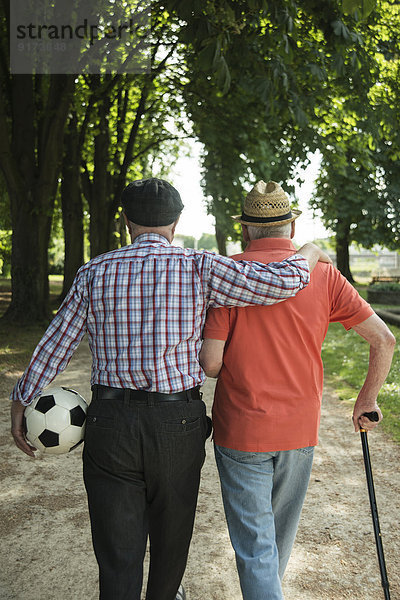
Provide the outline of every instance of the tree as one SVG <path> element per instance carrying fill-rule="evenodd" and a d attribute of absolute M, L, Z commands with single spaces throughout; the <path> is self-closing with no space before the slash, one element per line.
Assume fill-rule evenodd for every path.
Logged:
<path fill-rule="evenodd" d="M 8 35 L 10 14 L 8 2 L 3 0 L 0 7 L 1 31 L 0 62 L 1 76 L 0 105 L 0 163 L 10 200 L 12 228 L 12 301 L 4 317 L 21 322 L 46 319 L 49 313 L 48 302 L 47 253 L 51 225 L 51 215 L 57 188 L 63 149 L 63 133 L 74 85 L 73 77 L 65 75 L 11 75 L 8 71 Z"/>
<path fill-rule="evenodd" d="M 374 178 L 375 170 L 372 152 L 365 148 L 362 139 L 356 137 L 352 140 L 346 140 L 343 145 L 329 146 L 326 151 L 322 160 L 320 173 L 317 180 L 315 193 L 312 202 L 314 208 L 318 207 L 322 212 L 322 219 L 326 227 L 335 232 L 336 244 L 337 267 L 348 280 L 354 282 L 350 269 L 349 254 L 349 246 L 354 240 L 366 247 L 372 247 L 377 241 L 376 231 L 379 220 L 384 217 L 384 209 L 378 200 L 378 188 L 379 182 Z"/>
<path fill-rule="evenodd" d="M 198 241 L 198 248 L 213 251 L 217 251 L 217 244 L 215 235 L 207 233 L 203 233 Z"/>
<path fill-rule="evenodd" d="M 377 40 L 367 37 L 372 30 L 387 51 L 394 52 L 389 34 L 380 35 L 383 21 L 373 10 L 374 0 L 328 0 L 322 12 L 316 0 L 271 0 L 207 0 L 162 0 L 152 3 L 152 61 L 150 74 L 79 76 L 77 83 L 72 76 L 15 76 L 7 73 L 7 52 L 8 2 L 2 0 L 2 33 L 0 65 L 4 74 L 0 104 L 0 164 L 11 201 L 14 236 L 12 261 L 13 299 L 7 316 L 35 321 L 47 315 L 47 253 L 52 213 L 62 164 L 61 189 L 66 245 L 64 293 L 82 259 L 82 196 L 89 205 L 91 256 L 107 250 L 123 241 L 124 229 L 118 214 L 119 197 L 128 178 L 164 173 L 177 156 L 178 144 L 188 133 L 187 115 L 193 122 L 193 132 L 204 145 L 203 182 L 211 213 L 216 217 L 216 236 L 220 252 L 224 252 L 227 235 L 238 235 L 229 216 L 240 211 L 244 184 L 260 179 L 286 180 L 309 151 L 317 147 L 327 132 L 321 124 L 335 97 L 349 99 L 348 108 L 366 121 L 364 104 L 369 105 L 370 76 Z M 384 184 L 395 228 L 397 165 L 398 134 L 389 121 L 399 108 L 391 95 L 390 115 L 380 126 L 383 141 L 376 150 L 383 166 L 376 181 Z M 395 89 L 396 75 L 388 68 L 386 79 L 391 90 Z M 376 92 L 375 103 L 387 106 L 388 99 Z M 171 159 L 157 160 L 168 149 Z M 367 24 L 359 20 L 368 16 Z"/>
<path fill-rule="evenodd" d="M 398 126 L 400 119 L 400 60 L 399 56 L 400 38 L 400 4 L 385 2 L 382 6 L 380 19 L 376 18 L 374 29 L 375 36 L 373 40 L 376 47 L 376 57 L 379 67 L 379 78 L 371 91 L 371 100 L 376 117 L 379 123 L 379 134 L 373 142 L 373 146 L 376 151 L 376 161 L 381 181 L 379 202 L 385 206 L 385 219 L 379 222 L 378 228 L 381 236 L 381 242 L 391 249 L 398 249 L 400 242 L 400 131 Z"/>
<path fill-rule="evenodd" d="M 331 110 L 321 113 L 321 150 L 323 157 L 315 195 L 312 201 L 312 207 L 321 209 L 323 222 L 336 233 L 337 266 L 349 280 L 353 282 L 349 262 L 349 245 L 353 240 L 368 248 L 380 243 L 393 248 L 398 247 L 400 227 L 400 187 L 398 182 L 400 150 L 398 128 L 399 108 L 399 74 L 398 43 L 400 19 L 400 8 L 382 2 L 380 9 L 370 21 L 370 34 L 367 38 L 367 50 L 374 60 L 375 81 L 371 83 L 367 98 L 362 102 L 343 93 L 341 98 L 333 98 Z"/>
<path fill-rule="evenodd" d="M 43 75 L 9 75 L 5 66 L 8 62 L 6 43 L 9 14 L 7 3 L 2 2 L 2 39 L 0 63 L 2 71 L 2 81 L 0 99 L 0 163 L 10 200 L 13 235 L 12 246 L 12 300 L 5 317 L 20 322 L 47 319 L 48 313 L 47 251 L 51 226 L 51 215 L 55 197 L 63 149 L 63 133 L 74 84 L 73 77 L 57 75 L 51 77 Z"/>
<path fill-rule="evenodd" d="M 204 190 L 209 199 L 209 211 L 216 217 L 216 232 L 220 252 L 224 252 L 224 243 L 227 235 L 233 232 L 230 215 L 240 211 L 243 182 L 251 183 L 260 178 L 284 181 L 293 175 L 299 161 L 305 161 L 308 153 L 317 147 L 321 133 L 318 112 L 321 107 L 330 108 L 332 94 L 336 90 L 366 98 L 369 87 L 370 60 L 359 31 L 364 27 L 351 16 L 344 17 L 338 2 L 327 2 L 323 12 L 315 2 L 263 2 L 242 0 L 238 2 L 210 2 L 204 5 L 178 2 L 172 3 L 179 16 L 187 22 L 181 36 L 191 51 L 187 56 L 190 70 L 194 75 L 185 90 L 188 113 L 194 122 L 194 129 L 205 149 L 203 158 Z M 349 11 L 353 10 L 354 3 L 347 3 Z"/>
<path fill-rule="evenodd" d="M 92 111 L 92 128 L 86 133 L 87 143 L 82 158 L 82 188 L 89 205 L 91 257 L 104 252 L 117 244 L 114 233 L 114 221 L 119 209 L 120 198 L 128 176 L 140 177 L 146 164 L 146 159 L 156 151 L 161 155 L 168 148 L 172 161 L 176 159 L 176 149 L 175 142 L 184 136 L 179 99 L 180 82 L 183 76 L 182 66 L 176 55 L 178 41 L 167 15 L 156 11 L 152 14 L 153 24 L 152 31 L 153 41 L 150 73 L 141 75 L 89 76 L 85 81 L 91 98 L 96 98 Z"/>
<path fill-rule="evenodd" d="M 74 75 L 12 75 L 8 73 L 8 56 L 7 33 L 9 25 L 9 6 L 5 0 L 1 3 L 2 33 L 0 64 L 3 75 L 0 104 L 0 162 L 11 203 L 13 236 L 12 253 L 12 301 L 5 317 L 23 322 L 43 320 L 49 316 L 48 297 L 47 257 L 53 208 L 63 160 L 63 175 L 61 188 L 66 242 L 65 279 L 64 294 L 82 258 L 82 186 L 90 206 L 91 255 L 108 250 L 118 243 L 113 232 L 120 197 L 127 175 L 140 176 L 147 157 L 157 148 L 160 152 L 171 141 L 171 154 L 174 161 L 178 128 L 168 128 L 168 119 L 178 114 L 178 100 L 171 90 L 182 71 L 179 61 L 175 61 L 175 67 L 164 73 L 168 60 L 174 52 L 177 42 L 170 29 L 171 24 L 162 10 L 154 13 L 152 34 L 155 38 L 152 69 L 149 75 L 127 76 L 89 76 L 76 85 Z M 85 109 L 78 102 L 86 95 Z M 78 91 L 76 102 L 73 107 L 73 93 Z M 159 58 L 154 54 L 157 50 L 164 54 Z M 159 73 L 163 73 L 164 80 L 160 84 Z M 65 130 L 65 152 L 63 156 Z"/>
<path fill-rule="evenodd" d="M 62 164 L 62 179 L 60 188 L 65 252 L 64 253 L 64 267 L 63 288 L 59 299 L 63 299 L 67 294 L 71 286 L 77 270 L 84 263 L 84 227 L 83 202 L 80 181 L 80 170 L 81 152 L 84 136 L 84 124 L 79 129 L 77 111 L 73 109 L 66 124 L 64 153 Z M 82 98 L 79 93 L 78 98 Z"/>

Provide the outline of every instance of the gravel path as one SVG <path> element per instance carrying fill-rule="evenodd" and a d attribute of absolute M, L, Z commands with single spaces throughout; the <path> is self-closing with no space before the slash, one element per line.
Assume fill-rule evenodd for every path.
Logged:
<path fill-rule="evenodd" d="M 97 599 L 97 567 L 92 550 L 85 494 L 82 481 L 80 449 L 67 455 L 33 460 L 25 456 L 13 445 L 9 432 L 9 405 L 7 396 L 18 374 L 2 372 L 0 394 L 1 403 L 0 472 L 1 477 L 0 500 L 0 600 L 93 600 Z M 284 582 L 285 600 L 378 600 L 383 597 L 377 560 L 359 435 L 352 432 L 350 408 L 338 402 L 332 390 L 325 389 L 320 441 L 316 452 L 312 476 L 296 543 Z M 233 555 L 226 529 L 211 441 L 207 441 L 207 460 L 204 467 L 194 535 L 184 582 L 189 600 L 241 600 Z M 391 600 L 400 600 L 400 579 L 398 567 L 400 552 L 399 520 L 400 510 L 400 448 L 388 439 L 380 430 L 369 435 L 380 521 L 391 591 Z M 90 357 L 86 344 L 81 344 L 68 369 L 56 382 L 77 389 L 85 398 L 90 398 L 89 387 Z M 214 382 L 210 379 L 203 388 L 210 415 Z"/>

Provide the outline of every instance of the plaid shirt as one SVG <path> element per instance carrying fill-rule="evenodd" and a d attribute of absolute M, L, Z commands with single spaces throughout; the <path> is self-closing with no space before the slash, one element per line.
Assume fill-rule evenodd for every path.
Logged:
<path fill-rule="evenodd" d="M 27 404 L 47 386 L 59 372 L 64 370 L 83 336 L 87 332 L 93 359 L 91 383 L 121 388 L 129 388 L 170 393 L 188 389 L 204 383 L 205 377 L 198 360 L 206 311 L 209 306 L 244 306 L 250 304 L 272 304 L 293 296 L 309 282 L 308 262 L 299 254 L 279 263 L 271 263 L 267 266 L 256 262 L 239 262 L 210 252 L 174 247 L 162 236 L 151 233 L 138 236 L 131 245 L 98 256 L 79 269 L 69 293 L 36 349 L 26 371 L 13 390 L 11 398 Z"/>

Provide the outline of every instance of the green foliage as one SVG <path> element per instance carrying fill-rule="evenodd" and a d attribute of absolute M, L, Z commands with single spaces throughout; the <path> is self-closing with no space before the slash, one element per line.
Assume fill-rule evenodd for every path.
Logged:
<path fill-rule="evenodd" d="M 341 400 L 354 402 L 363 383 L 367 372 L 369 356 L 368 345 L 364 340 L 353 331 L 346 332 L 340 324 L 331 324 L 323 346 L 322 356 L 324 364 L 327 382 L 333 386 Z M 382 427 L 400 444 L 400 349 L 397 345 L 390 372 L 382 388 L 378 398 L 378 402 L 384 416 Z M 400 329 L 391 325 L 390 327 L 394 335 L 399 339 Z"/>
<path fill-rule="evenodd" d="M 389 291 L 398 292 L 400 296 L 400 283 L 394 282 L 395 281 L 389 282 L 391 281 L 385 282 L 379 282 L 379 281 L 371 284 L 370 289 L 374 291 L 380 291 L 384 292 Z"/>
<path fill-rule="evenodd" d="M 0 274 L 4 277 L 9 277 L 11 270 L 11 244 L 12 234 L 11 230 L 0 230 Z"/>
<path fill-rule="evenodd" d="M 363 98 L 351 97 L 344 89 L 341 97 L 333 97 L 331 109 L 320 113 L 322 167 L 317 183 L 316 191 L 311 204 L 313 208 L 321 211 L 324 224 L 337 234 L 338 245 L 355 241 L 367 248 L 379 243 L 393 249 L 398 248 L 400 240 L 400 186 L 399 182 L 400 164 L 399 107 L 400 103 L 399 84 L 400 65 L 398 51 L 399 45 L 400 7 L 383 1 L 369 18 L 364 37 L 365 52 L 371 57 L 376 80 L 367 80 Z"/>
<path fill-rule="evenodd" d="M 180 94 L 186 79 L 186 66 L 178 55 L 177 22 L 156 3 L 152 12 L 152 39 L 151 72 L 144 74 L 121 74 L 110 76 L 89 76 L 81 78 L 81 93 L 76 102 L 76 112 L 79 117 L 79 126 L 84 142 L 82 153 L 82 188 L 89 207 L 91 256 L 125 243 L 125 228 L 121 223 L 119 205 L 122 191 L 129 180 L 153 176 L 165 177 L 177 159 L 183 141 L 187 135 Z"/>
<path fill-rule="evenodd" d="M 129 179 L 155 175 L 166 177 L 189 135 L 203 142 L 203 186 L 209 210 L 216 218 L 218 239 L 240 237 L 240 228 L 232 223 L 231 216 L 240 212 L 245 191 L 258 179 L 285 182 L 294 175 L 298 163 L 308 161 L 309 152 L 320 147 L 323 157 L 318 193 L 313 205 L 322 209 L 326 225 L 338 233 L 339 220 L 349 233 L 349 238 L 369 247 L 377 240 L 395 248 L 400 239 L 400 214 L 399 43 L 399 7 L 384 0 L 375 8 L 375 0 L 330 0 L 322 6 L 314 0 L 222 0 L 153 0 L 151 70 L 149 74 L 86 76 L 69 79 L 76 89 L 69 116 L 77 122 L 80 155 L 76 175 L 86 200 L 83 217 L 93 245 L 104 240 L 105 247 L 93 247 L 93 254 L 124 242 L 124 229 L 120 224 L 118 206 L 121 190 Z M 41 139 L 41 135 L 30 135 L 51 119 L 45 105 L 54 80 L 46 77 L 34 80 L 35 114 L 23 131 L 27 139 Z M 60 216 L 56 209 L 50 253 L 51 269 L 61 269 Z M 3 66 L 8 62 L 5 30 L 2 43 Z M 9 250 L 9 234 L 2 238 L 4 257 Z M 0 207 L 0 229 L 10 230 Z M 13 110 L 5 105 L 7 125 L 12 124 Z M 105 223 L 115 220 L 115 232 L 106 231 Z M 51 203 L 42 201 L 47 216 L 52 210 Z M 39 160 L 40 149 L 29 154 Z M 28 111 L 20 110 L 21 119 Z M 121 9 L 129 9 L 129 1 Z"/>
<path fill-rule="evenodd" d="M 188 45 L 187 61 L 192 77 L 183 91 L 189 116 L 193 120 L 195 133 L 204 145 L 203 166 L 203 185 L 210 211 L 216 218 L 217 229 L 235 238 L 238 234 L 229 216 L 241 211 L 244 184 L 248 187 L 258 179 L 273 179 L 284 182 L 293 176 L 299 162 L 306 162 L 309 151 L 318 148 L 322 134 L 321 115 L 330 114 L 333 97 L 359 98 L 359 107 L 365 103 L 375 67 L 373 58 L 366 53 L 363 35 L 366 25 L 341 12 L 339 3 L 327 2 L 322 13 L 319 5 L 307 0 L 295 5 L 291 0 L 268 2 L 241 0 L 237 2 L 209 2 L 194 6 L 189 15 L 189 3 L 173 2 L 173 9 L 186 20 L 181 37 Z M 229 87 L 225 76 L 219 81 L 218 70 L 223 70 L 222 60 L 229 70 L 230 78 Z"/>
<path fill-rule="evenodd" d="M 327 237 L 329 238 L 318 239 L 314 240 L 314 243 L 320 247 L 320 248 L 326 252 L 333 252 L 335 249 L 335 238 L 333 237 Z"/>
<path fill-rule="evenodd" d="M 214 234 L 203 233 L 198 242 L 198 249 L 202 249 L 206 250 L 215 251 L 216 253 L 217 249 L 218 251 L 216 238 Z"/>
<path fill-rule="evenodd" d="M 375 168 L 373 152 L 365 145 L 365 137 L 359 132 L 353 136 L 350 132 L 347 139 L 338 140 L 334 145 L 333 138 L 337 133 L 325 137 L 326 148 L 322 148 L 323 156 L 320 173 L 317 179 L 315 192 L 311 202 L 311 207 L 322 210 L 322 219 L 325 225 L 337 233 L 341 224 L 346 224 L 349 234 L 349 242 L 355 241 L 370 249 L 377 243 L 382 242 L 382 222 L 386 220 L 386 205 L 379 200 L 382 182 L 380 175 Z M 385 241 L 390 242 L 391 236 L 387 235 Z M 344 137 L 345 133 L 344 126 L 340 133 Z"/>
<path fill-rule="evenodd" d="M 179 237 L 182 239 L 184 248 L 194 248 L 195 246 L 195 238 L 192 236 L 180 235 Z"/>
<path fill-rule="evenodd" d="M 344 13 L 352 15 L 358 19 L 363 19 L 367 18 L 376 7 L 376 0 L 342 0 L 342 8 Z"/>

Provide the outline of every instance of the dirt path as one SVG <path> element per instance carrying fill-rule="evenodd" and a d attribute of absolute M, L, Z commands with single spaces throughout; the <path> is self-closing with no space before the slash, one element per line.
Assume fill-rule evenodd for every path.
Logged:
<path fill-rule="evenodd" d="M 92 551 L 85 495 L 81 477 L 81 458 L 79 449 L 68 455 L 32 461 L 12 444 L 9 434 L 9 405 L 7 396 L 18 374 L 6 372 L 1 379 L 6 382 L 0 391 L 1 406 L 0 469 L 1 480 L 0 497 L 0 600 L 93 600 L 97 598 L 97 567 Z M 353 433 L 350 424 L 350 410 L 338 402 L 330 390 L 325 391 L 320 439 L 296 545 L 288 569 L 284 584 L 286 600 L 379 600 L 382 595 L 359 436 Z M 184 582 L 189 600 L 241 600 L 233 555 L 226 529 L 211 441 L 208 441 L 194 536 Z M 398 565 L 400 550 L 399 524 L 400 500 L 399 448 L 378 431 L 369 437 L 381 527 L 391 590 L 391 600 L 400 600 L 400 579 Z M 87 346 L 83 343 L 66 371 L 56 382 L 74 387 L 86 398 L 90 398 L 88 381 L 90 364 Z M 211 379 L 203 389 L 210 413 L 214 383 Z"/>

